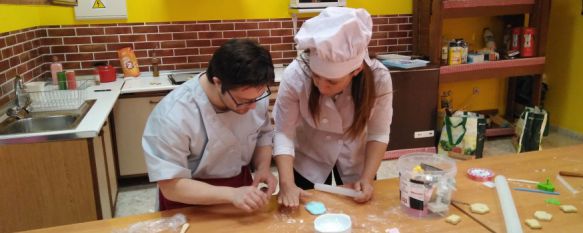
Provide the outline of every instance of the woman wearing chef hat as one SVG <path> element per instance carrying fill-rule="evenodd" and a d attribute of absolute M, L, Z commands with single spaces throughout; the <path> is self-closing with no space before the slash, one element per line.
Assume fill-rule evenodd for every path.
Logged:
<path fill-rule="evenodd" d="M 373 188 L 372 184 L 388 143 L 392 113 L 392 84 L 389 71 L 379 61 L 369 59 L 367 49 L 372 33 L 372 19 L 364 9 L 356 9 L 331 7 L 324 10 L 317 16 L 305 21 L 295 38 L 298 48 L 305 51 L 285 69 L 279 90 L 274 112 L 275 123 L 274 154 L 280 177 L 280 190 L 278 202 L 286 206 L 298 207 L 300 196 L 308 194 L 302 189 L 312 189 L 315 183 L 332 183 L 332 176 L 338 185 L 343 184 L 362 193 L 353 199 L 357 202 L 366 202 L 372 198 Z"/>

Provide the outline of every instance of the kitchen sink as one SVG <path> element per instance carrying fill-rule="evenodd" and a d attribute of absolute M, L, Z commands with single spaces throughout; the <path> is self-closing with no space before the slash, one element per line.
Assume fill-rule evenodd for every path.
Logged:
<path fill-rule="evenodd" d="M 39 112 L 35 112 L 29 113 L 26 117 L 21 119 L 14 117 L 10 117 L 0 123 L 0 135 L 13 134 L 20 134 L 33 133 L 62 130 L 75 129 L 79 124 L 91 108 L 95 102 L 95 100 L 89 100 L 84 102 L 78 109 L 70 110 Z"/>

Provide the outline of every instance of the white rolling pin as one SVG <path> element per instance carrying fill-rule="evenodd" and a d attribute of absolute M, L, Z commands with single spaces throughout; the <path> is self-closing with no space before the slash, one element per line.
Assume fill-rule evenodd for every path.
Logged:
<path fill-rule="evenodd" d="M 505 177 L 498 174 L 495 179 L 496 188 L 501 207 L 505 223 L 507 233 L 522 233 L 523 231 L 521 225 L 520 219 L 517 212 L 516 207 L 513 200 L 511 192 Z"/>
<path fill-rule="evenodd" d="M 316 183 L 314 189 L 315 187 L 315 190 L 332 193 L 351 197 L 355 197 L 361 194 L 362 193 L 355 190 L 341 187 L 328 185 L 324 184 Z"/>

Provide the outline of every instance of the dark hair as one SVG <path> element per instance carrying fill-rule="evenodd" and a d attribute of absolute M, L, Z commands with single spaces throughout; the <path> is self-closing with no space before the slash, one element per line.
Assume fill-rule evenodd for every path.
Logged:
<path fill-rule="evenodd" d="M 362 71 L 355 77 L 351 81 L 351 86 L 352 98 L 354 105 L 354 115 L 352 124 L 346 133 L 350 138 L 355 139 L 363 133 L 367 125 L 368 120 L 370 117 L 377 95 L 375 87 L 373 71 L 367 63 L 363 61 L 364 67 Z M 320 108 L 320 100 L 321 94 L 318 89 L 312 81 L 308 104 L 310 112 L 315 123 L 318 124 Z M 305 68 L 309 69 L 308 54 L 299 57 L 300 61 L 304 64 Z M 311 72 L 304 71 L 307 75 L 307 76 L 311 78 Z"/>
<path fill-rule="evenodd" d="M 213 55 L 209 63 L 207 70 L 207 77 L 212 84 L 212 78 L 216 77 L 220 79 L 222 84 L 220 89 L 223 93 L 229 90 L 244 86 L 259 86 L 272 83 L 274 79 L 274 70 L 270 53 L 256 42 L 248 39 L 231 39 L 222 45 Z"/>

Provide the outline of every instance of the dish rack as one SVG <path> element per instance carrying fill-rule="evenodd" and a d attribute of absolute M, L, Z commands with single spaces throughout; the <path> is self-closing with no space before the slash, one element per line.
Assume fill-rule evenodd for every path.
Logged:
<path fill-rule="evenodd" d="M 31 103 L 28 108 L 30 112 L 53 111 L 68 110 L 77 109 L 85 102 L 87 95 L 86 88 L 92 85 L 87 79 L 82 81 L 76 81 L 77 85 L 77 88 L 73 90 L 59 90 L 59 85 L 53 84 L 49 82 L 44 82 L 46 83 L 42 88 L 35 90 L 25 90 L 30 96 Z"/>

